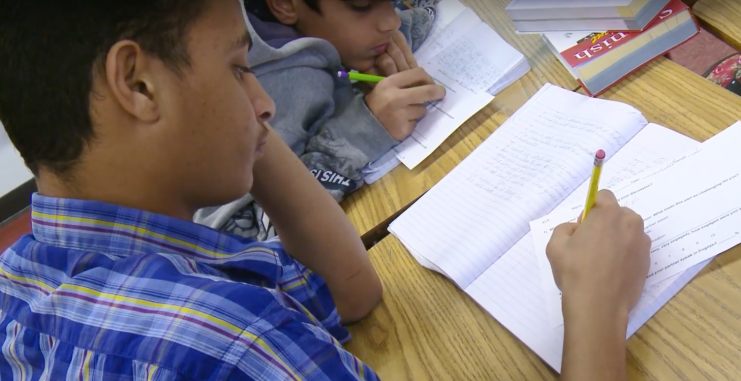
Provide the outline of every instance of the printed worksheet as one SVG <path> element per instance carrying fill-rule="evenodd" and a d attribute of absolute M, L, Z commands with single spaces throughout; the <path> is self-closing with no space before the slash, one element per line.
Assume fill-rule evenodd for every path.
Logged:
<path fill-rule="evenodd" d="M 646 283 L 649 287 L 674 276 L 741 243 L 741 161 L 736 152 L 741 142 L 741 123 L 737 123 L 703 144 L 699 149 L 691 151 L 660 168 L 611 188 L 621 204 L 634 210 L 644 218 L 645 230 L 652 240 L 651 265 Z M 583 204 L 559 208 L 547 216 L 531 222 L 531 230 L 540 268 L 544 291 L 552 324 L 563 324 L 560 308 L 560 293 L 555 284 L 545 252 L 545 248 L 554 228 L 563 222 L 574 221 L 583 208 Z"/>

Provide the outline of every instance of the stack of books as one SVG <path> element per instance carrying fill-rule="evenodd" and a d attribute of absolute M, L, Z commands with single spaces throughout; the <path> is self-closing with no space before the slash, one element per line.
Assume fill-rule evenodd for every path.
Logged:
<path fill-rule="evenodd" d="M 698 34 L 700 28 L 689 7 L 680 0 L 513 0 L 506 9 L 514 22 L 519 33 L 540 33 L 547 45 L 590 96 L 599 95 L 628 75 Z"/>
<path fill-rule="evenodd" d="M 642 31 L 671 0 L 513 0 L 506 8 L 519 33 L 541 33 L 546 31 L 555 32 L 610 30 L 631 31 Z"/>

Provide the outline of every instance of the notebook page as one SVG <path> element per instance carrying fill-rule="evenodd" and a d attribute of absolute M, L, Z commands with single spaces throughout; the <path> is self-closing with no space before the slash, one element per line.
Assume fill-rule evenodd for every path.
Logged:
<path fill-rule="evenodd" d="M 560 373 L 563 348 L 564 326 L 554 328 L 549 325 L 547 314 L 543 312 L 545 302 L 541 287 L 537 260 L 529 233 L 525 239 L 491 266 L 465 290 L 467 294 L 509 331 L 520 340 L 556 371 Z M 626 337 L 630 337 L 693 278 L 710 261 L 706 261 L 691 268 L 680 275 L 655 285 L 648 292 L 653 298 L 643 297 L 631 314 Z"/>
<path fill-rule="evenodd" d="M 741 144 L 741 122 L 733 126 L 704 143 L 699 150 L 687 155 L 657 171 L 649 171 L 645 176 L 640 175 L 634 180 L 614 186 L 613 190 L 622 204 L 630 206 L 644 218 L 647 234 L 652 238 L 651 263 L 646 285 L 651 285 L 681 272 L 695 264 L 708 259 L 740 243 L 741 205 L 738 196 L 741 192 L 741 160 L 735 158 L 735 148 Z M 545 256 L 545 248 L 553 227 L 562 221 L 568 221 L 574 208 L 559 208 L 548 216 L 532 222 L 534 243 L 542 272 L 541 278 L 551 323 L 563 322 L 560 307 L 560 294 L 549 272 L 550 266 Z"/>
<path fill-rule="evenodd" d="M 741 143 L 741 121 L 702 144 L 700 149 L 677 160 L 658 171 L 653 171 L 612 189 L 621 204 L 634 210 L 644 218 L 646 232 L 652 240 L 651 265 L 646 282 L 650 285 L 678 273 L 695 264 L 717 255 L 741 242 L 741 197 L 741 161 L 736 152 Z M 534 221 L 530 224 L 540 228 L 532 232 L 538 252 L 543 251 L 553 228 L 558 224 L 572 219 L 572 211 L 559 209 L 550 215 Z"/>
<path fill-rule="evenodd" d="M 476 27 L 431 59 L 418 62 L 436 81 L 448 90 L 445 99 L 428 105 L 428 113 L 418 124 L 413 134 L 396 147 L 397 157 L 408 168 L 413 169 L 443 143 L 459 126 L 492 101 L 493 97 L 487 92 L 505 73 L 516 65 L 522 55 L 509 45 L 485 23 L 479 23 Z"/>
<path fill-rule="evenodd" d="M 414 54 L 418 62 L 424 62 L 434 57 L 438 53 L 464 35 L 474 27 L 481 22 L 476 13 L 456 0 L 446 0 L 439 3 L 433 27 L 424 43 Z M 401 163 L 398 158 L 395 149 L 391 150 L 375 161 L 370 163 L 362 169 L 363 179 L 367 184 L 371 184 L 378 180 L 392 170 Z"/>
<path fill-rule="evenodd" d="M 627 181 L 635 178 L 650 169 L 657 170 L 670 163 L 675 159 L 685 154 L 698 150 L 702 144 L 695 140 L 658 124 L 649 123 L 604 166 L 600 181 L 600 188 L 610 189 Z M 590 179 L 586 179 L 583 184 L 555 209 L 569 208 L 580 213 L 586 198 L 589 187 Z"/>
<path fill-rule="evenodd" d="M 426 61 L 433 58 L 445 50 L 447 47 L 466 35 L 473 29 L 483 23 L 476 13 L 471 9 L 461 5 L 464 9 L 460 9 L 457 5 L 453 5 L 441 10 L 436 17 L 435 25 L 423 45 L 414 53 L 418 61 Z M 455 14 L 454 19 L 446 25 L 445 21 Z M 443 20 L 438 19 L 442 14 Z"/>
<path fill-rule="evenodd" d="M 605 149 L 609 157 L 628 141 L 647 123 L 636 109 L 621 103 L 591 98 L 551 85 L 546 85 L 503 125 L 439 183 L 390 225 L 389 230 L 423 263 L 434 263 L 432 270 L 439 270 L 463 289 L 527 233 L 530 221 L 546 214 L 561 202 L 589 177 L 595 151 L 600 148 Z"/>
<path fill-rule="evenodd" d="M 604 165 L 600 182 L 600 188 L 611 189 L 639 175 L 670 163 L 676 157 L 699 148 L 700 143 L 683 135 L 656 124 L 650 123 Z M 550 265 L 544 251 L 537 252 L 543 292 L 551 292 L 546 298 L 546 307 L 551 318 L 551 326 L 555 327 L 563 324 L 561 312 L 560 293 L 553 279 Z M 589 187 L 590 179 L 587 179 L 583 184 L 560 204 L 555 210 L 569 209 L 575 218 L 581 212 Z"/>

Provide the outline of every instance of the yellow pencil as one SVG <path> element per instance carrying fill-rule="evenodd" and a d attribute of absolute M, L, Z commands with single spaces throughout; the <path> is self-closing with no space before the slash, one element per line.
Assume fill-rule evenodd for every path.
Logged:
<path fill-rule="evenodd" d="M 582 218 L 582 223 L 586 218 L 588 213 L 594 206 L 599 188 L 599 181 L 601 173 L 602 166 L 605 158 L 605 151 L 601 149 L 596 152 L 594 162 L 594 167 L 590 183 L 588 194 L 583 213 Z"/>

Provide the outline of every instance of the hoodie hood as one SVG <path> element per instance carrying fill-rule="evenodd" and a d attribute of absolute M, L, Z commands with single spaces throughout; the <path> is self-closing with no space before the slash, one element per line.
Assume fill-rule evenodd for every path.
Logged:
<path fill-rule="evenodd" d="M 306 66 L 324 69 L 329 68 L 341 68 L 340 55 L 331 43 L 321 39 L 303 36 L 293 28 L 276 22 L 264 22 L 252 14 L 247 14 L 247 20 L 248 28 L 253 40 L 253 45 L 248 56 L 251 68 L 257 72 L 263 74 L 267 71 L 273 71 L 295 66 Z M 269 63 L 275 63 L 272 65 L 264 65 Z"/>

